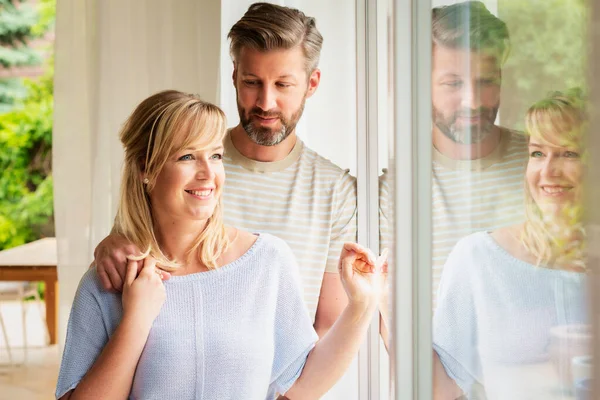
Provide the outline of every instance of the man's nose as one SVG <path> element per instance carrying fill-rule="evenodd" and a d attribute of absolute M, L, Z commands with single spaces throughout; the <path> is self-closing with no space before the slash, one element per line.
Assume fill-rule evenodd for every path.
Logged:
<path fill-rule="evenodd" d="M 264 111 L 272 110 L 276 108 L 276 93 L 272 88 L 267 85 L 263 85 L 260 91 L 257 99 L 256 106 Z"/>
<path fill-rule="evenodd" d="M 462 90 L 461 96 L 461 105 L 463 109 L 475 110 L 481 107 L 481 100 L 480 102 L 481 95 L 479 87 L 476 85 L 471 83 L 464 86 Z"/>

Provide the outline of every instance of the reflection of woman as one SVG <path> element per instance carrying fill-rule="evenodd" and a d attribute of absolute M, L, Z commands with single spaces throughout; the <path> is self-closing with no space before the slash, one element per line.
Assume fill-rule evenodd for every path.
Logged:
<path fill-rule="evenodd" d="M 293 398 L 318 398 L 327 391 L 344 372 L 357 351 L 380 296 L 382 279 L 372 255 L 360 246 L 349 243 L 345 245 L 339 262 L 340 274 L 350 302 L 330 331 L 319 342 L 303 302 L 294 258 L 290 249 L 282 240 L 267 234 L 256 235 L 222 225 L 220 197 L 224 181 L 222 154 L 226 124 L 222 110 L 193 96 L 174 91 L 164 91 L 144 100 L 135 110 L 120 134 L 125 150 L 125 163 L 120 205 L 116 221 L 116 230 L 140 248 L 148 248 L 149 255 L 144 261 L 129 261 L 125 287 L 122 295 L 103 291 L 95 269 L 89 270 L 82 279 L 71 311 L 65 348 L 56 393 L 57 398 L 135 399 L 266 399 L 281 393 Z M 169 271 L 172 277 L 163 283 L 160 276 L 163 270 Z"/>
<path fill-rule="evenodd" d="M 582 158 L 582 135 L 587 124 L 580 95 L 555 93 L 530 107 L 526 117 L 526 126 L 529 137 L 529 159 L 526 172 L 526 223 L 491 232 L 479 232 L 462 239 L 455 247 L 447 260 L 439 290 L 438 305 L 434 317 L 434 375 L 436 398 L 452 399 L 464 392 L 468 398 L 545 399 L 540 387 L 553 380 L 544 371 L 552 373 L 552 368 L 534 370 L 534 365 L 546 365 L 552 352 L 552 333 L 561 325 L 581 324 L 586 322 L 582 233 L 580 217 L 581 212 L 583 163 Z M 534 373 L 523 375 L 524 366 Z M 518 367 L 521 375 L 512 374 Z"/>

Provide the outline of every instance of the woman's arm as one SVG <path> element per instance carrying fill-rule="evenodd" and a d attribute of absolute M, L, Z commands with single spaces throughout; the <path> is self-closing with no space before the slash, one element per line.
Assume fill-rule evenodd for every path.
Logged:
<path fill-rule="evenodd" d="M 348 296 L 349 302 L 338 319 L 324 337 L 318 341 L 313 349 L 309 354 L 301 374 L 285 395 L 288 399 L 318 399 L 328 391 L 342 376 L 359 350 L 362 340 L 368 328 L 381 295 L 383 281 L 381 271 L 383 260 L 376 261 L 369 251 L 361 246 L 351 243 L 345 243 L 339 263 L 340 275 Z"/>
<path fill-rule="evenodd" d="M 64 395 L 60 399 L 127 399 L 131 390 L 133 379 L 138 362 L 148 337 L 153 321 L 159 313 L 166 296 L 164 286 L 160 277 L 156 272 L 155 261 L 146 258 L 142 270 L 137 278 L 135 276 L 137 272 L 137 261 L 129 261 L 127 267 L 127 273 L 122 300 L 123 304 L 123 317 L 118 327 L 96 361 L 75 389 Z"/>
<path fill-rule="evenodd" d="M 125 399 L 129 396 L 136 367 L 149 333 L 150 327 L 132 318 L 124 317 L 99 357 L 92 367 L 74 390 L 65 395 L 60 399 L 96 399 L 100 398 Z"/>
<path fill-rule="evenodd" d="M 454 400 L 458 399 L 462 396 L 463 392 L 452 378 L 449 377 L 436 352 L 433 350 L 433 400 Z"/>

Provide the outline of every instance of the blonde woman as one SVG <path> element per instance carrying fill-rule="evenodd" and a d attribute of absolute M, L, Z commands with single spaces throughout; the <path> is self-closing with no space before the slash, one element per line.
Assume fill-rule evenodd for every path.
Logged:
<path fill-rule="evenodd" d="M 59 399 L 272 399 L 278 392 L 292 399 L 318 399 L 341 377 L 357 351 L 381 294 L 381 260 L 376 260 L 369 251 L 355 244 L 345 243 L 339 262 L 340 275 L 350 302 L 329 332 L 319 341 L 302 298 L 296 262 L 289 247 L 281 240 L 268 234 L 254 234 L 223 225 L 220 199 L 225 177 L 221 158 L 226 125 L 224 115 L 220 109 L 193 96 L 175 91 L 164 91 L 149 97 L 136 108 L 122 129 L 120 137 L 126 150 L 119 209 L 114 229 L 140 248 L 148 249 L 144 260 L 129 260 L 123 295 L 104 291 L 95 268 L 89 270 L 81 280 L 71 312 L 56 394 Z M 167 272 L 172 276 L 163 282 L 160 276 Z"/>
<path fill-rule="evenodd" d="M 583 136 L 587 122 L 581 96 L 575 91 L 567 94 L 555 93 L 530 107 L 526 116 L 526 131 L 529 141 L 529 158 L 525 175 L 526 222 L 491 232 L 478 232 L 460 240 L 451 253 L 446 263 L 439 290 L 438 305 L 434 317 L 434 390 L 436 399 L 454 399 L 464 394 L 471 399 L 561 399 L 557 375 L 550 361 L 553 338 L 551 332 L 563 326 L 586 323 L 585 267 L 583 263 L 583 232 L 581 226 L 582 177 L 584 173 L 583 152 Z"/>

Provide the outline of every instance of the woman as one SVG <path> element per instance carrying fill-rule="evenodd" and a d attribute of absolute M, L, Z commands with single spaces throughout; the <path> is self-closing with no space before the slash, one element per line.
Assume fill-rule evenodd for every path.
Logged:
<path fill-rule="evenodd" d="M 472 399 L 547 399 L 562 398 L 556 388 L 569 383 L 568 368 L 574 352 L 582 350 L 583 341 L 567 331 L 578 329 L 577 324 L 586 324 L 585 266 L 583 262 L 583 231 L 581 225 L 581 209 L 584 167 L 583 158 L 583 134 L 586 130 L 587 120 L 580 94 L 574 91 L 566 94 L 556 93 L 530 107 L 526 116 L 526 132 L 529 137 L 529 158 L 525 177 L 526 223 L 490 232 L 479 232 L 462 239 L 448 256 L 439 290 L 438 305 L 434 317 L 434 391 L 437 399 L 455 399 L 464 393 Z"/>
<path fill-rule="evenodd" d="M 271 399 L 279 392 L 290 398 L 307 399 L 320 397 L 340 378 L 357 351 L 381 294 L 381 260 L 376 260 L 368 250 L 351 243 L 345 245 L 339 261 L 340 275 L 350 303 L 327 335 L 318 341 L 302 299 L 296 263 L 290 249 L 282 240 L 267 234 L 256 235 L 223 225 L 220 197 L 225 179 L 222 158 L 226 121 L 220 109 L 193 96 L 174 91 L 164 91 L 149 97 L 136 108 L 122 129 L 120 137 L 125 149 L 125 159 L 119 208 L 115 223 L 116 231 L 140 248 L 148 248 L 144 260 L 129 260 L 123 295 L 103 291 L 95 269 L 89 270 L 82 279 L 72 308 L 56 394 L 61 399 L 99 398 L 106 399 Z M 163 283 L 161 277 L 165 270 L 172 276 Z"/>

